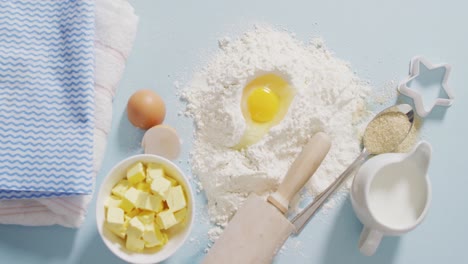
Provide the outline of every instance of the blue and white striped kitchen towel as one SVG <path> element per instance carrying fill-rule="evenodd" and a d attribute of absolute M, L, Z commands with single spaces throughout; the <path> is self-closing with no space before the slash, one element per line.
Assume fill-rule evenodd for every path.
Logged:
<path fill-rule="evenodd" d="M 92 193 L 93 188 L 93 160 L 94 98 L 94 0 L 0 0 L 0 199 L 17 199 L 67 196 Z"/>

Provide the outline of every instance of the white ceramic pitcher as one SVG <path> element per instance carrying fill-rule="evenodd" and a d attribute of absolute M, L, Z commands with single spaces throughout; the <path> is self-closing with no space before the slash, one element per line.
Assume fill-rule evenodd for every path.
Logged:
<path fill-rule="evenodd" d="M 365 256 L 374 254 L 379 245 L 383 235 L 401 235 L 413 229 L 421 223 L 427 212 L 431 197 L 431 188 L 427 173 L 432 151 L 429 143 L 422 141 L 409 153 L 389 153 L 376 156 L 370 159 L 360 168 L 355 177 L 351 189 L 351 197 L 352 205 L 357 216 L 364 225 L 359 242 L 359 249 Z"/>

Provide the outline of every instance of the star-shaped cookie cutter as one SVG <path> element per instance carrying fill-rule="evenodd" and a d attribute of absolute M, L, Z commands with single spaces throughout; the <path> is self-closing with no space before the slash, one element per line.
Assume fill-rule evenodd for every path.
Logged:
<path fill-rule="evenodd" d="M 450 64 L 439 64 L 435 65 L 431 63 L 426 59 L 420 56 L 416 56 L 411 59 L 410 66 L 409 77 L 400 83 L 398 87 L 398 91 L 402 94 L 412 98 L 414 102 L 416 111 L 419 116 L 424 118 L 431 112 L 436 105 L 440 106 L 444 106 L 448 107 L 452 105 L 454 99 L 454 95 L 452 90 L 447 83 L 451 68 Z M 441 83 L 441 87 L 445 92 L 448 98 L 436 98 L 433 103 L 427 111 L 424 106 L 423 99 L 421 93 L 409 87 L 408 84 L 415 79 L 420 75 L 420 68 L 421 64 L 425 66 L 429 71 L 435 70 L 441 68 L 445 68 L 445 72 Z"/>

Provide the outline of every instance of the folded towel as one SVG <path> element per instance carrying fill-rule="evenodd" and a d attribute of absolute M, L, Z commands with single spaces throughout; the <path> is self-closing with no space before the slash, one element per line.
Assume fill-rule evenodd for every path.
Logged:
<path fill-rule="evenodd" d="M 102 161 L 111 124 L 112 114 L 112 102 L 116 88 L 123 72 L 127 58 L 131 50 L 136 32 L 138 20 L 131 5 L 125 0 L 95 0 L 95 37 L 94 41 L 95 53 L 95 99 L 95 108 L 94 117 L 95 121 L 94 142 L 93 175 L 96 176 Z M 87 207 L 91 199 L 91 195 L 78 195 L 78 196 L 54 198 L 44 198 L 25 200 L 0 200 L 0 223 L 7 224 L 33 225 L 37 226 L 58 224 L 68 227 L 78 227 L 83 222 Z"/>
<path fill-rule="evenodd" d="M 9 0 L 0 2 L 0 199 L 15 199 L 66 196 L 91 193 L 93 188 L 92 166 L 93 162 L 94 96 L 93 74 L 94 54 L 93 42 L 94 38 L 94 1 L 53 1 Z"/>

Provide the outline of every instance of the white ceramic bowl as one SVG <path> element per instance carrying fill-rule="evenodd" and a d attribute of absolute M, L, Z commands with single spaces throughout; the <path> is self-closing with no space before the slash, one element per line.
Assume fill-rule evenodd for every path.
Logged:
<path fill-rule="evenodd" d="M 133 263 L 138 263 L 142 264 L 162 262 L 174 254 L 184 243 L 191 231 L 193 225 L 194 215 L 194 205 L 193 192 L 187 179 L 181 170 L 172 162 L 160 156 L 145 154 L 130 157 L 122 161 L 113 167 L 106 177 L 101 185 L 97 198 L 96 207 L 96 217 L 99 234 L 106 245 L 115 255 L 128 262 Z M 168 233 L 169 239 L 168 243 L 160 249 L 145 249 L 143 253 L 138 253 L 130 251 L 125 248 L 124 241 L 104 227 L 105 217 L 104 201 L 110 196 L 112 187 L 120 180 L 126 177 L 126 169 L 137 162 L 149 162 L 159 164 L 163 166 L 167 174 L 177 180 L 185 190 L 187 198 L 188 213 L 184 222 L 170 229 Z"/>

